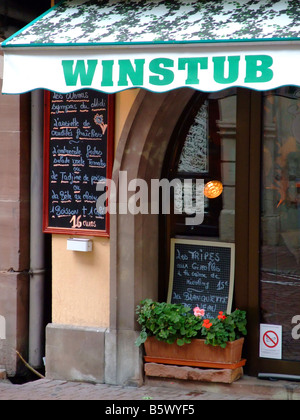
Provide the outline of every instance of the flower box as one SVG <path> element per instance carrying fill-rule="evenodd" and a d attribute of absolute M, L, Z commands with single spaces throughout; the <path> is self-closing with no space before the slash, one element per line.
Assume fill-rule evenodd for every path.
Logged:
<path fill-rule="evenodd" d="M 138 323 L 143 327 L 135 343 L 138 346 L 144 344 L 146 354 L 145 361 L 149 362 L 164 363 L 191 366 L 233 369 L 243 366 L 246 362 L 241 357 L 244 340 L 243 336 L 247 335 L 246 324 L 246 312 L 238 309 L 229 314 L 221 312 L 214 318 L 204 318 L 205 310 L 195 306 L 193 310 L 181 304 L 175 304 L 163 302 L 154 302 L 150 299 L 146 299 L 137 307 Z"/>
<path fill-rule="evenodd" d="M 148 337 L 144 344 L 145 352 L 146 353 L 145 360 L 147 362 L 151 362 L 180 365 L 204 367 L 227 368 L 232 369 L 245 365 L 245 360 L 241 358 L 244 338 L 240 338 L 232 342 L 228 342 L 225 348 L 218 346 L 206 345 L 204 339 L 193 339 L 191 343 L 179 347 L 176 343 L 170 344 L 158 340 L 154 337 Z"/>

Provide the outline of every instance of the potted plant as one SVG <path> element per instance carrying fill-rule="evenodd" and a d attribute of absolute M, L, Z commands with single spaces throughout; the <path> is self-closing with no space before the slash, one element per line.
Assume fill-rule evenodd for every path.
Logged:
<path fill-rule="evenodd" d="M 146 355 L 155 358 L 162 358 L 167 361 L 173 359 L 177 361 L 186 361 L 179 364 L 199 366 L 203 363 L 212 362 L 219 364 L 237 363 L 241 361 L 241 356 L 244 337 L 247 333 L 246 326 L 246 312 L 238 309 L 230 314 L 220 312 L 216 318 L 210 319 L 206 318 L 204 310 L 196 306 L 193 310 L 181 304 L 175 304 L 163 302 L 155 302 L 150 299 L 145 299 L 137 307 L 136 312 L 138 316 L 137 320 L 141 327 L 140 335 L 136 341 L 136 345 L 144 344 Z"/>

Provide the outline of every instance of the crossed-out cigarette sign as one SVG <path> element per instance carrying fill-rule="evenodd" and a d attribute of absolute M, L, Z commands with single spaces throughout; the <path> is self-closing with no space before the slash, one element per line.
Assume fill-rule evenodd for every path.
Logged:
<path fill-rule="evenodd" d="M 282 357 L 282 325 L 278 325 L 260 324 L 260 357 L 268 358 L 281 359 Z"/>
<path fill-rule="evenodd" d="M 263 341 L 265 345 L 269 348 L 274 348 L 278 345 L 279 341 L 278 335 L 277 335 L 275 331 L 269 330 L 270 331 L 266 331 L 263 336 Z"/>

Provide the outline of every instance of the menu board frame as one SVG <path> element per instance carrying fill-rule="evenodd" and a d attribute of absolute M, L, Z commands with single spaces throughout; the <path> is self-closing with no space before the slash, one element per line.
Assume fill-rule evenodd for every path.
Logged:
<path fill-rule="evenodd" d="M 44 167 L 43 190 L 43 233 L 61 234 L 109 237 L 110 233 L 110 221 L 109 212 L 107 211 L 105 215 L 105 225 L 104 229 L 90 228 L 83 228 L 79 225 L 74 228 L 73 226 L 69 228 L 50 225 L 49 220 L 49 206 L 50 200 L 49 193 L 50 171 L 50 135 L 51 129 L 50 125 L 51 95 L 52 92 L 48 91 L 44 91 Z M 106 143 L 106 156 L 104 156 L 106 163 L 106 179 L 111 179 L 114 153 L 114 127 L 115 105 L 115 95 L 100 92 L 96 92 L 99 94 L 99 98 L 105 97 L 107 100 L 107 126 L 105 139 Z M 90 89 L 81 89 L 81 91 L 90 91 Z"/>
<path fill-rule="evenodd" d="M 172 297 L 174 289 L 174 282 L 175 274 L 175 250 L 176 244 L 180 244 L 190 246 L 194 246 L 199 248 L 203 249 L 203 246 L 207 251 L 209 248 L 218 249 L 226 248 L 229 250 L 230 256 L 228 279 L 229 284 L 228 287 L 228 297 L 227 308 L 217 309 L 217 312 L 225 309 L 226 313 L 231 313 L 233 297 L 234 283 L 235 257 L 235 243 L 229 243 L 213 241 L 207 241 L 192 239 L 171 238 L 170 261 L 170 265 L 169 284 L 167 300 L 168 303 L 174 303 Z M 205 275 L 204 283 L 207 284 L 209 280 L 207 277 L 207 266 L 203 262 L 199 263 L 196 271 L 201 272 Z M 182 277 L 180 279 L 183 281 L 191 275 L 191 273 L 187 276 L 184 271 L 185 270 L 184 259 L 182 259 L 181 264 L 183 268 L 180 273 Z M 227 279 L 215 277 L 217 281 L 225 281 Z M 191 307 L 197 306 L 197 304 L 191 300 Z M 199 301 L 199 307 L 201 308 L 205 307 Z M 177 303 L 182 303 L 186 299 L 179 300 Z M 203 272 L 201 269 L 200 264 L 203 265 Z M 208 295 L 203 292 L 204 297 Z"/>

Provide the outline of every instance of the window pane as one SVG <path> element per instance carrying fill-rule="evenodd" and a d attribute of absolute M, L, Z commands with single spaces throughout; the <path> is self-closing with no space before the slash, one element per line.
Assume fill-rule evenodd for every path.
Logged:
<path fill-rule="evenodd" d="M 292 88 L 283 88 L 276 91 L 266 93 L 264 99 L 263 154 L 261 214 L 261 268 L 260 275 L 261 297 L 261 322 L 269 324 L 282 325 L 283 336 L 282 351 L 282 358 L 288 360 L 300 360 L 300 340 L 295 340 L 292 335 L 292 318 L 300 313 L 300 108 L 299 91 Z"/>
<path fill-rule="evenodd" d="M 175 216 L 175 234 L 182 235 L 191 235 L 209 239 L 230 242 L 235 242 L 235 178 L 236 156 L 236 89 L 232 89 L 209 94 L 198 94 L 197 105 L 193 107 L 192 119 L 184 119 L 184 128 L 178 131 L 178 136 L 177 140 L 179 143 L 177 164 L 172 172 L 172 178 L 179 178 L 183 187 L 174 193 L 174 209 L 179 210 L 184 208 L 184 198 L 192 196 L 191 208 L 195 208 L 198 200 L 196 186 L 184 186 L 184 181 L 200 179 L 206 184 L 210 181 L 221 181 L 224 191 L 216 198 L 203 197 L 203 191 L 201 205 L 204 201 L 204 220 L 202 224 L 190 227 L 185 224 L 186 214 Z"/>
<path fill-rule="evenodd" d="M 209 167 L 209 148 L 208 139 L 209 135 L 208 132 L 208 100 L 205 100 L 201 106 L 189 130 L 185 140 L 179 160 L 178 167 L 178 172 L 185 173 L 193 173 L 197 174 L 202 173 L 208 173 Z"/>

